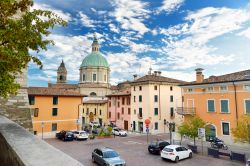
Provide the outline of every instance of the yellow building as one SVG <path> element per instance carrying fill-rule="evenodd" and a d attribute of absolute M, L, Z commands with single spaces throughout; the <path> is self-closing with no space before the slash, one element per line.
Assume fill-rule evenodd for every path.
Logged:
<path fill-rule="evenodd" d="M 58 88 L 36 87 L 29 87 L 28 90 L 29 100 L 30 106 L 34 112 L 32 119 L 33 129 L 35 134 L 42 135 L 48 137 L 54 136 L 55 132 L 62 130 L 75 130 L 80 128 L 79 120 L 80 112 L 79 114 L 80 107 L 79 107 L 82 103 L 83 95 L 78 92 Z"/>
<path fill-rule="evenodd" d="M 85 99 L 84 97 L 83 103 L 80 107 L 81 112 L 80 116 L 82 117 L 82 126 L 86 126 L 91 122 L 98 122 L 101 126 L 109 124 L 107 106 L 108 108 L 107 102 L 108 102 L 106 98 L 90 97 L 86 97 Z"/>
<path fill-rule="evenodd" d="M 241 117 L 241 116 L 246 114 L 250 116 L 250 70 L 247 70 L 224 75 L 218 76 L 211 76 L 205 80 L 202 71 L 203 69 L 199 68 L 200 69 L 196 69 L 196 81 L 182 85 L 183 90 L 184 100 L 183 106 L 177 108 L 177 113 L 185 116 L 185 120 L 186 119 L 193 115 L 197 115 L 210 125 L 211 132 L 211 136 L 216 136 L 221 138 L 227 142 L 231 144 L 233 136 L 231 132 L 231 129 L 236 127 L 237 123 Z"/>

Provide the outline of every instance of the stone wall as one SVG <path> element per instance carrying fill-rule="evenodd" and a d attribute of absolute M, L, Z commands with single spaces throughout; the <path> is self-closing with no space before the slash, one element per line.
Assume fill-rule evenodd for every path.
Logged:
<path fill-rule="evenodd" d="M 56 165 L 65 166 L 83 166 L 81 163 L 67 155 L 61 151 L 53 147 L 24 129 L 24 128 L 11 121 L 5 117 L 1 116 L 0 117 L 0 166 L 9 166 L 13 165 L 20 166 L 58 166 Z"/>

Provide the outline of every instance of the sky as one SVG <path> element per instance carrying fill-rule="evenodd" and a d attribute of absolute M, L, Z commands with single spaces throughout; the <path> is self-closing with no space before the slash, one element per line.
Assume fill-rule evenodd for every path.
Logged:
<path fill-rule="evenodd" d="M 31 9 L 43 9 L 52 11 L 68 22 L 68 27 L 62 27 L 56 26 L 48 38 L 54 40 L 55 45 L 49 46 L 47 51 L 36 53 L 31 52 L 31 54 L 39 57 L 42 61 L 44 66 L 42 70 L 32 62 L 29 63 L 28 76 L 28 86 L 47 86 L 48 82 L 55 83 L 56 81 L 57 69 L 63 59 L 68 73 L 67 78 L 69 83 L 79 83 L 79 68 L 83 59 L 91 52 L 91 45 L 93 38 L 93 33 L 96 33 L 101 46 L 100 50 L 104 57 L 106 57 L 110 66 L 111 74 L 110 82 L 113 86 L 120 82 L 133 79 L 134 74 L 142 76 L 148 73 L 150 67 L 154 70 L 161 71 L 163 76 L 187 81 L 191 81 L 195 80 L 195 74 L 194 69 L 203 67 L 205 78 L 214 75 L 220 75 L 250 69 L 250 1 L 246 0 L 209 0 L 204 1 L 192 0 L 34 0 L 34 5 Z"/>

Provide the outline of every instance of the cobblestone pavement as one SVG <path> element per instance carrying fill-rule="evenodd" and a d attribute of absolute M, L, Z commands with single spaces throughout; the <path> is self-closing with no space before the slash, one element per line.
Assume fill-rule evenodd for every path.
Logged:
<path fill-rule="evenodd" d="M 216 159 L 211 157 L 199 155 L 194 155 L 192 159 L 187 159 L 183 160 L 178 163 L 176 163 L 166 160 L 162 160 L 160 156 L 156 155 L 152 155 L 148 153 L 147 148 L 147 136 L 143 135 L 134 135 L 127 137 L 120 137 L 100 139 L 82 141 L 64 142 L 60 140 L 54 139 L 46 139 L 45 141 L 69 155 L 82 163 L 86 166 L 93 166 L 97 165 L 91 162 L 91 154 L 94 149 L 98 147 L 109 147 L 118 151 L 121 156 L 126 162 L 127 166 L 160 166 L 167 165 L 188 166 L 207 166 L 205 165 L 214 166 L 239 166 L 243 164 L 236 162 L 232 162 L 227 158 Z M 166 135 L 149 135 L 149 142 L 158 138 L 163 139 Z"/>

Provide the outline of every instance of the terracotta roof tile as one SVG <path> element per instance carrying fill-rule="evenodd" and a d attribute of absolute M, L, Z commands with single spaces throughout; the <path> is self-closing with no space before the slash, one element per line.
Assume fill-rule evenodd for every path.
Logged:
<path fill-rule="evenodd" d="M 146 75 L 142 77 L 137 79 L 134 81 L 132 81 L 132 83 L 147 82 L 160 82 L 175 83 L 185 83 L 184 81 L 175 79 L 162 76 L 150 75 Z"/>
<path fill-rule="evenodd" d="M 76 96 L 83 97 L 87 95 L 80 94 L 80 93 L 76 91 L 70 90 L 59 88 L 42 87 L 29 87 L 28 89 L 28 93 L 29 95 L 44 96 L 54 96 L 52 95 L 61 96 Z"/>
<path fill-rule="evenodd" d="M 106 100 L 86 100 L 88 101 L 83 101 L 83 104 L 103 104 L 109 102 Z"/>
<path fill-rule="evenodd" d="M 126 96 L 131 95 L 131 90 L 129 89 L 126 90 L 117 92 L 107 95 L 106 94 L 107 97 L 116 96 Z"/>

